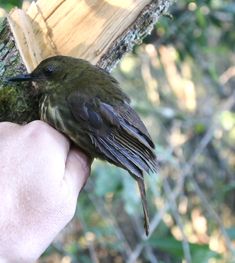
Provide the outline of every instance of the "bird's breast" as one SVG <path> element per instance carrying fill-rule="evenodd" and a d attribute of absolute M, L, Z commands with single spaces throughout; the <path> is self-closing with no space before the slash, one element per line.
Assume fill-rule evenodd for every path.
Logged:
<path fill-rule="evenodd" d="M 58 107 L 62 107 L 65 105 L 59 101 L 52 95 L 51 94 L 47 94 L 45 95 L 44 95 L 40 102 L 40 119 L 46 122 L 54 127 L 59 130 L 64 132 L 65 130 L 66 132 L 66 127 L 65 127 L 63 119 L 64 119 L 61 113 L 62 113 L 61 109 Z"/>

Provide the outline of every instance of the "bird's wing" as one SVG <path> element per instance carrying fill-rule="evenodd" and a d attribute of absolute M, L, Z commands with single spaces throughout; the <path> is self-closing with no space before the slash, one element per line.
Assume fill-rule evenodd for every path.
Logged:
<path fill-rule="evenodd" d="M 146 141 L 147 145 L 147 147 L 149 147 L 152 149 L 156 148 L 155 147 L 149 134 L 145 126 L 138 115 L 137 114 L 130 106 L 129 104 L 125 103 L 123 104 L 121 104 L 118 108 L 118 112 L 120 116 L 125 122 L 128 127 L 132 127 L 133 130 L 134 128 L 135 133 L 137 133 Z"/>
<path fill-rule="evenodd" d="M 95 149 L 99 157 L 109 160 L 110 162 L 127 170 L 136 179 L 140 191 L 144 216 L 146 236 L 149 232 L 149 220 L 143 174 L 144 171 L 148 172 L 157 170 L 157 162 L 156 157 L 153 151 L 154 145 L 144 125 L 139 118 L 135 111 L 131 109 L 129 105 L 125 104 L 114 106 L 103 102 L 96 98 L 90 98 L 87 96 L 77 93 L 73 93 L 68 98 L 69 107 L 74 117 L 85 129 L 89 129 L 88 131 L 92 144 L 95 145 Z"/>
<path fill-rule="evenodd" d="M 156 157 L 153 151 L 154 147 L 153 143 L 147 132 L 146 128 L 139 118 L 137 114 L 126 104 L 114 106 L 103 102 L 98 98 L 89 98 L 89 96 L 75 92 L 68 97 L 68 103 L 74 118 L 78 121 L 81 126 L 84 125 L 84 129 L 89 129 L 88 133 L 92 142 L 96 147 L 97 151 L 115 164 L 124 168 L 137 177 L 143 177 L 143 171 L 149 172 L 151 171 L 155 172 L 157 169 L 157 164 Z"/>

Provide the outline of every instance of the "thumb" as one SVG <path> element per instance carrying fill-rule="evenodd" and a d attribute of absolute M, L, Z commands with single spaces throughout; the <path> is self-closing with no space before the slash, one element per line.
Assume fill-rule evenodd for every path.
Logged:
<path fill-rule="evenodd" d="M 90 172 L 91 160 L 80 150 L 76 148 L 71 148 L 70 152 L 68 154 L 66 162 L 64 180 L 66 181 L 69 188 L 76 197 L 77 198 L 79 193 L 85 184 L 90 174 Z"/>

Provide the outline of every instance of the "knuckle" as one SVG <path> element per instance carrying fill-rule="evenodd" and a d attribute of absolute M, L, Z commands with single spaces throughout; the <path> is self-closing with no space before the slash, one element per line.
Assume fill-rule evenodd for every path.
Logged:
<path fill-rule="evenodd" d="M 19 127 L 20 125 L 15 123 L 4 121 L 5 122 L 0 122 L 0 129 L 11 128 Z"/>
<path fill-rule="evenodd" d="M 27 135 L 29 137 L 34 141 L 44 143 L 49 142 L 47 141 L 51 139 L 51 127 L 46 123 L 40 120 L 37 120 L 30 123 L 25 126 Z"/>
<path fill-rule="evenodd" d="M 22 127 L 19 125 L 14 123 L 8 122 L 0 122 L 0 135 L 2 139 L 4 135 L 5 136 L 10 136 L 12 134 L 16 134 L 16 132 Z"/>
<path fill-rule="evenodd" d="M 49 125 L 44 122 L 40 120 L 35 120 L 26 125 L 29 127 L 33 129 L 42 129 L 46 127 L 49 127 L 47 126 Z"/>

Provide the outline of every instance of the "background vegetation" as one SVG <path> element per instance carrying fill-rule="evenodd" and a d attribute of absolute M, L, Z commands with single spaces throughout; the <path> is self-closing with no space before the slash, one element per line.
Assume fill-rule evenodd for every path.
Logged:
<path fill-rule="evenodd" d="M 143 118 L 155 142 L 160 166 L 158 175 L 146 176 L 146 181 L 151 219 L 151 235 L 149 239 L 145 239 L 140 200 L 136 185 L 131 177 L 124 171 L 102 162 L 96 161 L 93 165 L 92 174 L 86 187 L 80 196 L 76 216 L 38 262 L 85 262 L 153 262 L 175 263 L 180 262 L 235 262 L 234 248 L 235 234 L 235 81 L 235 4 L 233 0 L 201 0 L 193 1 L 181 0 L 170 9 L 171 16 L 162 17 L 152 33 L 134 51 L 123 59 L 114 74 L 127 94 L 132 98 L 133 105 Z M 17 4 L 21 5 L 21 1 L 0 1 L 0 6 L 7 9 Z"/>

